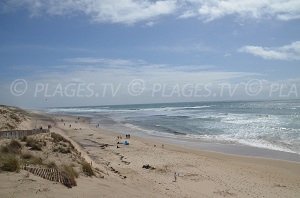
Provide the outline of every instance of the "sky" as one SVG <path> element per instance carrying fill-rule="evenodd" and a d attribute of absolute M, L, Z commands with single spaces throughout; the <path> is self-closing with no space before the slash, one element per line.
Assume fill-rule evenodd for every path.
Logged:
<path fill-rule="evenodd" d="M 227 0 L 69 0 L 0 0 L 0 104 L 13 105 L 25 107 L 87 106 L 96 105 L 177 102 L 228 100 L 293 99 L 298 99 L 300 92 L 300 0 L 245 0 L 241 1 Z"/>

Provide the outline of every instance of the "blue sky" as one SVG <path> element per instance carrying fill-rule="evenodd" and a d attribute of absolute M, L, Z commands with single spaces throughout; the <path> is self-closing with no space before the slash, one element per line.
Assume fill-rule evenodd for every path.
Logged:
<path fill-rule="evenodd" d="M 27 107 L 89 105 L 189 101 L 237 99 L 255 99 L 266 98 L 266 94 L 250 97 L 240 92 L 233 96 L 203 97 L 184 97 L 174 94 L 169 97 L 159 95 L 148 97 L 155 83 L 166 84 L 170 87 L 179 84 L 181 88 L 186 83 L 212 83 L 214 87 L 219 83 L 229 83 L 233 85 L 255 79 L 261 80 L 265 90 L 271 83 L 295 83 L 298 90 L 300 69 L 300 2 L 296 0 L 247 0 L 239 2 L 231 0 L 218 1 L 198 0 L 167 1 L 133 0 L 114 1 L 80 0 L 61 1 L 55 0 L 5 0 L 0 2 L 0 66 L 1 72 L 0 103 Z M 99 89 L 101 83 L 121 84 L 126 85 L 135 79 L 142 79 L 147 84 L 145 93 L 138 96 L 127 95 L 125 85 L 116 96 L 106 95 L 102 97 L 66 97 L 58 94 L 34 95 L 37 83 L 48 84 L 54 90 L 60 82 L 64 86 L 71 82 L 95 83 L 95 89 Z M 28 91 L 22 97 L 11 94 L 11 83 L 17 79 L 24 79 L 28 84 Z M 298 94 L 293 94 L 291 98 L 298 98 Z"/>

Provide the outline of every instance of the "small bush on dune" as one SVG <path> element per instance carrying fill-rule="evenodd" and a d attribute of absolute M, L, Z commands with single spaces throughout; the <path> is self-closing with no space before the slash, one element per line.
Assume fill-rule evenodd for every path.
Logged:
<path fill-rule="evenodd" d="M 90 176 L 91 176 L 95 175 L 93 170 L 90 164 L 86 162 L 83 162 L 82 165 L 82 169 L 85 175 Z"/>
<path fill-rule="evenodd" d="M 72 143 L 68 140 L 64 138 L 64 137 L 59 134 L 55 133 L 51 133 L 51 137 L 53 138 L 53 142 L 57 143 L 60 142 L 64 142 L 69 144 L 72 149 L 74 149 L 74 147 Z"/>
<path fill-rule="evenodd" d="M 35 150 L 40 151 L 42 150 L 42 146 L 38 141 L 31 138 L 27 138 L 26 141 L 26 145 L 27 147 L 31 147 L 31 150 Z"/>
<path fill-rule="evenodd" d="M 57 168 L 57 167 L 56 163 L 52 161 L 53 162 L 49 162 L 47 165 L 48 168 Z"/>
<path fill-rule="evenodd" d="M 31 147 L 33 144 L 37 142 L 37 141 L 31 138 L 27 138 L 26 141 L 26 145 L 27 147 Z"/>
<path fill-rule="evenodd" d="M 70 180 L 72 184 L 72 185 L 76 186 L 77 184 L 75 178 L 79 177 L 78 176 L 78 174 L 73 168 L 73 167 L 67 165 L 63 165 L 63 169 L 62 171 Z"/>
<path fill-rule="evenodd" d="M 19 172 L 20 168 L 19 160 L 14 156 L 7 156 L 3 159 L 2 157 L 3 163 L 2 161 L 2 166 L 0 167 L 2 171 L 17 172 Z"/>
<path fill-rule="evenodd" d="M 42 158 L 38 157 L 32 157 L 29 161 L 30 164 L 37 165 L 43 165 L 43 161 Z"/>
<path fill-rule="evenodd" d="M 56 133 L 51 133 L 51 137 L 52 137 L 54 142 L 57 143 L 61 141 L 64 141 L 66 139 L 60 135 Z"/>
<path fill-rule="evenodd" d="M 27 138 L 27 136 L 22 136 L 24 137 L 20 138 L 21 143 L 22 142 L 26 142 Z"/>
<path fill-rule="evenodd" d="M 71 153 L 71 151 L 69 147 L 65 147 L 59 146 L 57 148 L 56 146 L 53 150 L 53 152 L 57 152 L 65 154 L 70 153 Z"/>
<path fill-rule="evenodd" d="M 2 146 L 0 150 L 2 154 L 3 153 L 9 153 L 9 149 L 7 145 L 6 146 Z"/>
<path fill-rule="evenodd" d="M 63 171 L 67 173 L 71 178 L 78 178 L 79 174 L 77 173 L 71 165 L 63 165 Z"/>
<path fill-rule="evenodd" d="M 11 140 L 11 142 L 7 145 L 1 147 L 1 151 L 2 153 L 6 153 L 19 154 L 21 151 L 22 146 L 19 142 L 15 140 Z"/>
<path fill-rule="evenodd" d="M 32 144 L 31 150 L 41 151 L 42 150 L 42 146 L 39 144 L 34 144 L 33 146 Z"/>
<path fill-rule="evenodd" d="M 29 153 L 23 153 L 21 156 L 22 159 L 29 159 L 33 158 L 33 155 Z"/>
<path fill-rule="evenodd" d="M 20 123 L 22 121 L 20 117 L 18 115 L 14 114 L 10 114 L 10 118 L 11 118 L 17 122 L 18 123 Z"/>
<path fill-rule="evenodd" d="M 40 165 L 44 165 L 43 162 L 42 158 L 38 157 L 35 156 L 29 153 L 23 153 L 22 155 L 21 153 L 21 158 L 23 162 L 23 163 L 27 164 Z"/>
<path fill-rule="evenodd" d="M 11 140 L 11 141 L 9 145 L 11 148 L 18 149 L 20 150 L 22 147 L 21 143 L 16 140 Z"/>

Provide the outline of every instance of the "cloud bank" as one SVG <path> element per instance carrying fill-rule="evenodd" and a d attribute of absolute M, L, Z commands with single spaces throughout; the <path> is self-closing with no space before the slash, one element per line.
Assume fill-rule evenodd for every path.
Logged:
<path fill-rule="evenodd" d="M 257 19 L 266 18 L 274 18 L 279 20 L 283 20 L 300 19 L 300 1 L 294 0 L 245 0 L 241 1 L 231 0 L 186 0 L 187 4 L 186 11 L 179 17 L 184 18 L 197 17 L 201 19 L 206 21 L 210 21 L 218 19 L 223 17 L 232 15 L 237 16 L 244 19 L 251 18 Z"/>
<path fill-rule="evenodd" d="M 28 84 L 28 89 L 24 95 L 22 95 L 22 99 L 13 96 L 10 89 L 11 85 L 16 79 L 12 79 L 1 84 L 0 90 L 2 94 L 0 98 L 5 104 L 25 106 L 64 106 L 85 105 L 114 104 L 124 104 L 173 101 L 196 100 L 205 99 L 200 97 L 196 98 L 192 95 L 185 98 L 176 94 L 165 97 L 164 93 L 172 93 L 173 87 L 178 87 L 181 89 L 193 89 L 203 92 L 203 85 L 210 85 L 214 90 L 218 88 L 219 83 L 226 83 L 235 82 L 259 76 L 259 74 L 243 72 L 226 71 L 211 69 L 201 65 L 194 66 L 184 65 L 175 65 L 151 63 L 143 60 L 125 59 L 116 59 L 93 57 L 76 57 L 62 60 L 64 69 L 63 73 L 60 65 L 51 70 L 31 72 L 31 76 L 22 77 Z M 71 97 L 61 94 L 54 94 L 59 87 L 67 88 L 70 84 L 72 86 L 83 85 L 80 89 L 75 90 L 82 92 L 81 96 Z M 136 81 L 143 82 L 144 93 L 140 95 L 132 95 L 128 88 Z M 84 95 L 88 90 L 88 85 L 92 85 L 92 90 L 99 95 L 88 96 Z M 36 94 L 41 84 L 44 89 Z M 157 91 L 157 87 L 161 87 L 161 91 Z M 11 98 L 16 99 L 13 102 Z M 155 91 L 156 95 L 152 95 Z M 47 97 L 47 102 L 44 101 Z"/>
<path fill-rule="evenodd" d="M 93 22 L 102 23 L 110 23 L 133 24 L 140 22 L 144 22 L 147 24 L 154 24 L 153 20 L 166 16 L 171 16 L 177 18 L 197 18 L 204 22 L 208 22 L 228 16 L 233 16 L 244 19 L 261 19 L 265 18 L 281 20 L 285 21 L 300 18 L 300 0 L 245 0 L 241 1 L 229 0 L 160 0 L 156 1 L 146 0 L 68 0 L 64 1 L 60 0 L 4 0 L 0 5 L 3 8 L 0 10 L 8 12 L 17 9 L 24 9 L 29 11 L 30 15 L 35 17 L 43 15 L 58 16 L 69 16 L 84 15 L 89 17 Z"/>
<path fill-rule="evenodd" d="M 97 22 L 120 23 L 129 24 L 133 24 L 141 21 L 145 21 L 153 19 L 160 16 L 170 14 L 174 12 L 176 8 L 176 2 L 172 0 L 157 1 L 141 0 L 137 1 L 131 0 L 66 0 L 6 0 L 3 4 L 6 11 L 18 8 L 23 8 L 29 11 L 31 16 L 38 16 L 46 14 L 52 16 L 61 16 L 65 15 L 70 16 L 83 14 L 91 18 L 92 21 Z"/>
<path fill-rule="evenodd" d="M 252 55 L 260 57 L 264 59 L 273 60 L 300 60 L 300 41 L 296 41 L 288 45 L 286 45 L 279 47 L 271 47 L 251 46 L 245 46 L 238 50 L 241 52 L 252 54 Z"/>

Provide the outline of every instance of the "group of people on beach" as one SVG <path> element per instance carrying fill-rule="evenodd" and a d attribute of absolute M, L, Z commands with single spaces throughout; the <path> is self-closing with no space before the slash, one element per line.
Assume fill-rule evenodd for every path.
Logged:
<path fill-rule="evenodd" d="M 123 142 L 118 141 L 119 140 L 123 139 L 122 138 L 122 135 L 118 136 L 117 135 L 117 148 L 121 148 L 119 146 L 119 144 L 129 145 L 129 141 L 126 140 Z M 130 139 L 130 134 L 125 134 L 125 139 Z"/>
<path fill-rule="evenodd" d="M 130 137 L 130 134 L 125 134 L 125 138 L 128 139 L 130 139 L 131 135 Z M 122 137 L 121 135 L 119 136 L 117 136 L 117 138 L 118 140 L 123 138 Z"/>

